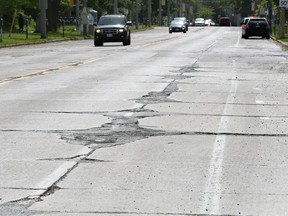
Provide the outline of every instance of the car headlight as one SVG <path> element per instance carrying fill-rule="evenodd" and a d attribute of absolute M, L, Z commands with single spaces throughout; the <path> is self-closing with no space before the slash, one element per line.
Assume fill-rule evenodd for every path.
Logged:
<path fill-rule="evenodd" d="M 119 33 L 123 33 L 124 31 L 124 29 L 119 29 Z"/>
<path fill-rule="evenodd" d="M 96 29 L 95 32 L 96 33 L 100 33 L 102 31 L 100 29 Z"/>

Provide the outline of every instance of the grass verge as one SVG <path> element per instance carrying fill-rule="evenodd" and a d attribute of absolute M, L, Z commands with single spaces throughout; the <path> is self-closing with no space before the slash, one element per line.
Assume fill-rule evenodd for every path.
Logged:
<path fill-rule="evenodd" d="M 41 34 L 39 33 L 30 32 L 27 34 L 26 32 L 19 34 L 21 33 L 11 33 L 11 34 L 6 32 L 2 34 L 2 38 L 0 35 L 0 48 L 15 45 L 31 44 L 44 43 L 58 41 L 68 40 L 87 39 L 92 39 L 94 35 L 90 34 L 89 33 L 86 37 L 78 31 L 76 30 L 75 26 L 65 26 L 64 29 L 61 27 L 56 31 L 58 32 L 48 32 L 47 34 L 47 38 L 43 39 L 41 39 Z M 142 30 L 147 30 L 148 28 L 147 26 L 143 25 L 139 25 L 139 26 L 138 30 L 135 26 L 130 27 L 132 32 Z"/>

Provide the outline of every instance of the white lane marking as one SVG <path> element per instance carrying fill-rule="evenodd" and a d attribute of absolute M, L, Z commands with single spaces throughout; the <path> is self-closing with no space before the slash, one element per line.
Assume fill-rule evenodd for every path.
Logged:
<path fill-rule="evenodd" d="M 125 114 L 124 117 L 131 117 L 133 114 L 133 112 L 129 112 Z"/>
<path fill-rule="evenodd" d="M 270 117 L 260 117 L 261 120 L 270 120 Z"/>
<path fill-rule="evenodd" d="M 217 135 L 213 145 L 212 157 L 210 162 L 208 176 L 205 189 L 204 200 L 202 210 L 211 214 L 221 214 L 220 205 L 221 194 L 221 190 L 222 184 L 221 186 L 222 171 L 224 156 L 226 141 L 226 135 Z M 229 118 L 227 115 L 232 109 L 232 105 L 235 101 L 237 91 L 238 87 L 238 80 L 231 80 L 231 85 L 230 89 L 222 115 L 217 132 L 220 133 L 226 131 L 229 122 Z M 234 66 L 234 71 L 236 74 L 235 64 Z M 233 59 L 233 65 L 235 62 Z"/>
<path fill-rule="evenodd" d="M 48 188 L 56 182 L 62 177 L 71 169 L 78 163 L 74 161 L 67 161 L 65 162 L 64 162 L 55 170 L 48 176 L 35 187 L 41 189 L 46 189 Z"/>
<path fill-rule="evenodd" d="M 90 152 L 94 150 L 91 150 L 91 149 L 87 147 L 84 147 L 81 149 L 80 150 L 76 155 L 79 155 L 81 157 L 79 158 L 83 158 L 87 157 Z"/>
<path fill-rule="evenodd" d="M 217 40 L 215 41 L 211 44 L 208 46 L 207 50 L 214 46 L 218 41 Z"/>
<path fill-rule="evenodd" d="M 239 47 L 240 42 L 242 38 L 242 33 L 243 32 L 239 33 L 239 36 L 235 47 Z"/>
<path fill-rule="evenodd" d="M 137 103 L 131 108 L 134 109 L 139 109 L 143 108 L 144 105 L 139 103 Z M 126 112 L 128 113 L 124 114 L 124 117 L 130 117 L 135 113 L 133 112 Z"/>
<path fill-rule="evenodd" d="M 133 109 L 139 109 L 143 108 L 144 104 L 138 103 L 136 103 L 133 107 Z"/>
<path fill-rule="evenodd" d="M 35 192 L 31 194 L 30 194 L 29 198 L 35 198 L 39 197 L 45 193 L 48 188 L 58 181 L 78 163 L 74 161 L 67 161 L 63 163 L 55 170 L 48 176 L 38 184 L 36 185 L 35 189 L 39 189 L 40 190 L 35 190 Z"/>
<path fill-rule="evenodd" d="M 264 104 L 264 101 L 262 100 L 256 100 L 256 103 L 259 104 Z"/>
<path fill-rule="evenodd" d="M 38 184 L 37 185 L 35 188 L 40 190 L 40 192 L 40 194 L 34 194 L 31 196 L 39 196 L 44 192 L 41 192 L 41 191 L 45 190 L 44 191 L 58 181 L 69 171 L 77 164 L 77 161 L 67 161 L 63 163 L 48 176 Z M 75 154 L 81 158 L 87 157 L 90 152 L 93 151 L 87 147 L 84 147 L 82 148 Z"/>
<path fill-rule="evenodd" d="M 35 189 L 38 189 L 31 193 L 28 198 L 33 199 L 38 198 L 44 194 L 47 190 L 50 187 L 55 183 L 58 181 L 78 163 L 74 161 L 67 161 L 63 163 L 55 170 L 48 176 L 38 184 L 36 185 Z"/>

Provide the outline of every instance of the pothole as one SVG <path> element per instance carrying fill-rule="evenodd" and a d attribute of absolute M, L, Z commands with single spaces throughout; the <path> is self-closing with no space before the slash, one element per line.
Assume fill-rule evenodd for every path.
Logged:
<path fill-rule="evenodd" d="M 150 110 L 146 110 L 145 106 L 149 104 L 172 102 L 179 102 L 168 98 L 170 95 L 178 90 L 177 83 L 179 80 L 191 78 L 191 76 L 183 75 L 183 73 L 193 72 L 195 67 L 191 66 L 186 66 L 177 71 L 173 71 L 174 75 L 164 76 L 164 80 L 172 80 L 162 92 L 151 92 L 135 100 L 135 102 L 145 105 L 141 108 L 137 109 L 106 113 L 103 115 L 113 118 L 111 122 L 103 125 L 100 127 L 83 130 L 65 132 L 61 132 L 62 138 L 72 144 L 81 144 L 95 149 L 98 148 L 109 147 L 117 145 L 120 145 L 151 137 L 156 136 L 162 136 L 174 134 L 180 134 L 177 132 L 173 133 L 162 130 L 154 129 L 140 128 L 138 120 L 143 118 L 162 115 L 163 114 Z"/>

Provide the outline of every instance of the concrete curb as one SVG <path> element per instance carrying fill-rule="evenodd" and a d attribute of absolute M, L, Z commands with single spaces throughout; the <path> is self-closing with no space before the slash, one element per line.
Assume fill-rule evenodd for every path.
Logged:
<path fill-rule="evenodd" d="M 274 37 L 271 37 L 271 39 L 282 47 L 283 49 L 288 50 L 288 43 L 286 42 L 284 42 Z"/>
<path fill-rule="evenodd" d="M 66 39 L 53 40 L 49 40 L 41 41 L 26 43 L 13 44 L 9 44 L 1 46 L 0 45 L 0 49 L 4 48 L 8 48 L 24 46 L 28 46 L 42 44 L 54 43 L 58 43 L 67 41 L 82 40 L 87 40 L 84 38 L 78 38 L 80 39 L 74 38 L 64 38 Z M 86 39 L 90 39 L 92 38 L 88 38 Z"/>

